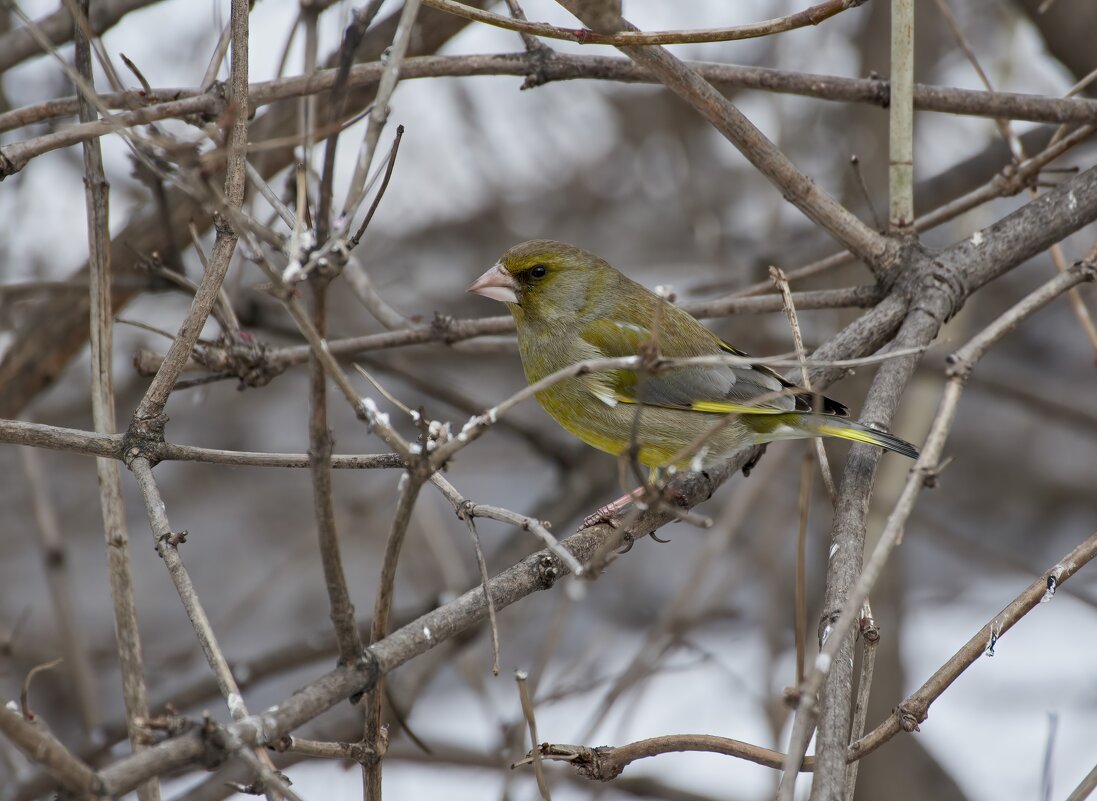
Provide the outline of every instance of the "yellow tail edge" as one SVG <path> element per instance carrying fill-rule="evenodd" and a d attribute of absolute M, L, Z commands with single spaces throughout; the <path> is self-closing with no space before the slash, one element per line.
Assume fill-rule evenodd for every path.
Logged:
<path fill-rule="evenodd" d="M 906 441 L 889 433 L 869 428 L 853 421 L 842 420 L 839 425 L 832 422 L 819 425 L 817 429 L 820 435 L 836 437 L 877 446 L 903 455 L 916 460 L 920 454 L 918 448 Z"/>

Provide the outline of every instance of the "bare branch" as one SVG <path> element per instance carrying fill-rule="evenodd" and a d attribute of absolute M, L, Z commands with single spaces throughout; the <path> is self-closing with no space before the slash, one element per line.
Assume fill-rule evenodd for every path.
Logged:
<path fill-rule="evenodd" d="M 135 752 L 145 746 L 139 727 L 149 712 L 132 568 L 121 488 L 120 464 L 115 460 L 100 457 L 96 459 L 100 504 L 106 545 L 117 646 L 130 743 Z M 83 146 L 88 241 L 92 413 L 96 434 L 114 434 L 116 427 L 112 359 L 113 341 L 111 291 L 111 261 L 109 227 L 109 191 L 98 140 L 88 140 Z M 85 123 L 97 117 L 94 93 L 90 43 L 81 25 L 76 24 L 75 68 L 80 75 L 80 117 Z M 159 801 L 159 784 L 154 781 L 137 788 L 140 801 Z M 71 12 L 87 15 L 90 5 L 89 0 L 82 0 Z"/>
<path fill-rule="evenodd" d="M 25 718 L 7 705 L 0 705 L 0 731 L 23 751 L 31 759 L 43 765 L 65 790 L 81 797 L 103 794 L 103 784 L 95 772 L 66 749 L 64 745 L 43 727 Z"/>
<path fill-rule="evenodd" d="M 587 44 L 625 46 L 681 44 L 741 40 L 772 35 L 811 25 L 816 25 L 850 8 L 861 5 L 866 0 L 826 0 L 797 13 L 753 24 L 718 29 L 647 32 L 629 30 L 607 34 L 593 30 L 560 28 L 546 23 L 530 22 L 522 18 L 511 18 L 484 11 L 453 0 L 422 0 L 427 5 L 475 21 L 526 34 Z"/>
<path fill-rule="evenodd" d="M 783 196 L 809 218 L 818 224 L 878 273 L 884 272 L 897 255 L 896 249 L 886 238 L 871 229 L 819 188 L 810 178 L 800 173 L 787 157 L 708 82 L 695 71 L 661 47 L 621 47 L 628 56 L 657 75 L 666 86 L 690 104 L 711 123 L 764 175 L 780 190 Z M 592 27 L 603 32 L 615 32 L 633 27 L 617 14 L 590 0 L 561 0 L 562 5 Z"/>
<path fill-rule="evenodd" d="M 1070 272 L 1059 275 L 1022 300 L 958 351 L 951 360 L 950 379 L 922 453 L 914 467 L 870 557 L 842 600 L 840 611 L 827 614 L 820 653 L 801 690 L 801 700 L 795 720 L 782 791 L 793 786 L 790 778 L 806 748 L 820 690 L 834 674 L 833 666 L 840 660 L 840 649 L 848 649 L 851 643 L 849 637 L 862 607 L 900 537 L 920 490 L 937 469 L 962 389 L 975 363 L 992 345 L 1026 318 L 1074 285 L 1097 277 L 1097 266 L 1080 262 Z M 845 756 L 840 760 L 843 783 Z M 851 473 L 847 468 L 847 483 Z M 821 758 L 824 752 L 817 748 Z"/>
<path fill-rule="evenodd" d="M 603 746 L 592 748 L 587 746 L 547 743 L 535 744 L 530 756 L 515 765 L 531 762 L 533 756 L 539 755 L 543 761 L 567 761 L 585 778 L 605 782 L 617 778 L 629 764 L 639 760 L 669 753 L 687 752 L 714 753 L 745 760 L 765 767 L 780 769 L 786 757 L 783 753 L 734 739 L 704 734 L 683 734 L 654 737 L 620 746 Z M 806 756 L 800 769 L 808 773 L 814 769 L 814 759 Z"/>
<path fill-rule="evenodd" d="M 362 646 L 354 616 L 354 608 L 346 581 L 335 517 L 334 494 L 332 483 L 332 441 L 327 419 L 327 377 L 324 366 L 317 355 L 312 354 L 309 365 L 309 455 L 314 507 L 321 560 L 329 603 L 329 612 L 339 643 L 340 661 L 344 663 L 358 659 Z M 327 292 L 330 282 L 328 276 L 316 274 L 311 279 L 312 301 L 312 322 L 320 336 L 324 335 L 327 325 Z M 298 220 L 302 219 L 298 209 Z"/>
<path fill-rule="evenodd" d="M 95 685 L 95 673 L 90 659 L 85 629 L 81 624 L 73 598 L 74 577 L 70 568 L 70 554 L 63 539 L 54 504 L 50 496 L 38 451 L 25 447 L 20 449 L 37 523 L 37 532 L 53 603 L 65 666 L 70 678 L 85 731 L 91 733 L 99 724 L 98 694 Z"/>
<path fill-rule="evenodd" d="M 388 119 L 389 111 L 388 103 L 401 76 L 401 70 L 408 48 L 421 0 L 406 0 L 401 13 L 399 24 L 390 49 L 387 62 L 378 84 L 377 95 L 367 128 L 364 140 L 360 149 L 348 191 L 341 213 L 344 221 L 341 227 L 350 227 L 365 194 L 366 180 L 381 132 Z"/>
<path fill-rule="evenodd" d="M 34 56 L 45 52 L 40 43 L 26 28 L 17 28 L 0 36 L 0 74 Z M 113 26 L 130 12 L 154 4 L 160 0 L 98 0 L 86 14 L 91 33 L 101 34 Z M 62 7 L 52 14 L 35 22 L 36 27 L 43 32 L 53 46 L 59 47 L 73 40 L 76 32 L 72 17 L 66 8 Z"/>
<path fill-rule="evenodd" d="M 1022 618 L 1046 600 L 1054 596 L 1054 588 L 1063 583 L 1097 556 L 1097 533 L 1094 533 L 1051 567 L 1040 575 L 1020 594 L 981 629 L 916 691 L 896 707 L 892 714 L 868 734 L 856 741 L 849 747 L 848 760 L 862 759 L 901 731 L 915 732 L 928 716 L 929 706 L 969 667 L 988 651 L 988 646 L 998 640 Z"/>
<path fill-rule="evenodd" d="M 169 396 L 189 357 L 202 328 L 219 296 L 220 289 L 235 249 L 238 235 L 223 218 L 217 224 L 217 233 L 208 268 L 204 273 L 193 302 L 161 366 L 133 415 L 134 425 L 158 431 L 163 427 L 162 415 Z M 238 1 L 233 1 L 231 72 L 228 99 L 234 115 L 225 146 L 227 152 L 224 190 L 227 206 L 237 209 L 241 208 L 246 180 L 246 162 L 249 107 L 248 85 L 248 15 L 237 13 Z"/>

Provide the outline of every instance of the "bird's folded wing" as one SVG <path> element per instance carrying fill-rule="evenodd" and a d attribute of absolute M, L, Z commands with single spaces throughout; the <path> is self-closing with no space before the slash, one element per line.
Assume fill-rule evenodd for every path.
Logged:
<path fill-rule="evenodd" d="M 796 399 L 787 392 L 788 383 L 767 368 L 737 367 L 727 365 L 673 368 L 653 375 L 627 369 L 604 372 L 604 385 L 612 401 L 715 413 L 768 414 L 784 412 L 796 408 Z M 606 357 L 638 356 L 645 347 L 654 347 L 657 339 L 649 328 L 639 324 L 608 319 L 599 319 L 585 326 L 581 333 L 582 338 Z M 721 350 L 737 355 L 744 355 L 720 341 L 713 335 L 713 356 Z M 684 355 L 659 345 L 660 356 L 671 358 Z"/>

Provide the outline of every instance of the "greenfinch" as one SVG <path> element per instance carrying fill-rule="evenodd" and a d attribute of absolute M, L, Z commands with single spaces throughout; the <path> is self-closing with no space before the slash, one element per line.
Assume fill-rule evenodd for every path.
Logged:
<path fill-rule="evenodd" d="M 777 440 L 820 436 L 837 437 L 870 444 L 916 459 L 919 450 L 902 439 L 853 421 L 846 406 L 793 385 L 765 366 L 689 365 L 653 371 L 623 369 L 594 372 L 567 378 L 535 394 L 541 405 L 561 426 L 587 444 L 617 456 L 635 447 L 638 460 L 646 466 L 703 469 L 749 447 Z M 746 355 L 724 342 L 685 311 L 633 281 L 599 257 L 577 247 L 549 240 L 533 240 L 514 246 L 468 288 L 469 292 L 506 303 L 515 321 L 521 359 L 528 382 L 533 383 L 571 365 L 586 360 L 657 353 L 662 358 Z"/>

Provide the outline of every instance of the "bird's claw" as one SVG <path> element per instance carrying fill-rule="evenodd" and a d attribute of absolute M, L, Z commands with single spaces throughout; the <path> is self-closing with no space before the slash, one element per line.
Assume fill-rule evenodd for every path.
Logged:
<path fill-rule="evenodd" d="M 741 470 L 744 477 L 748 477 L 753 469 L 757 465 L 764 454 L 765 454 L 768 442 L 760 445 L 754 454 L 750 458 L 746 464 L 744 464 Z"/>

